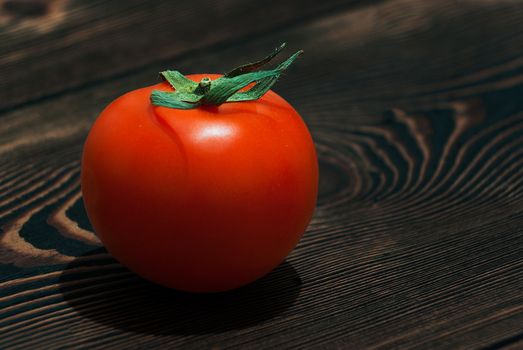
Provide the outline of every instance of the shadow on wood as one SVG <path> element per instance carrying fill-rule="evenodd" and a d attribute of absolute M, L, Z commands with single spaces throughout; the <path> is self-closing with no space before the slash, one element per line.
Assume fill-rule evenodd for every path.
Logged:
<path fill-rule="evenodd" d="M 69 264 L 60 277 L 60 290 L 66 302 L 82 316 L 106 326 L 128 332 L 157 335 L 183 335 L 217 333 L 250 327 L 277 317 L 294 304 L 300 292 L 301 282 L 299 275 L 290 263 L 284 262 L 267 276 L 248 286 L 229 292 L 210 294 L 195 294 L 180 292 L 157 285 L 140 278 L 120 265 L 115 260 L 107 259 L 102 266 L 117 265 L 117 273 L 109 272 L 103 268 L 92 270 L 86 262 L 86 257 L 105 253 L 105 249 L 98 249 L 88 253 Z M 109 279 L 99 278 L 107 274 Z"/>

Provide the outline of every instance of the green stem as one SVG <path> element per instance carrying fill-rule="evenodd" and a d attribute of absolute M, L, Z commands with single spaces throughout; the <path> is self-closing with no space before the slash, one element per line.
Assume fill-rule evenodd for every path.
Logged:
<path fill-rule="evenodd" d="M 210 90 L 212 81 L 209 77 L 205 77 L 201 79 L 201 80 L 198 84 L 198 85 L 194 91 L 194 93 L 200 95 L 204 95 Z"/>
<path fill-rule="evenodd" d="M 285 46 L 284 42 L 280 47 L 276 48 L 270 55 L 258 61 L 238 67 L 232 70 L 216 80 L 212 80 L 208 77 L 204 78 L 198 83 L 194 82 L 186 77 L 178 71 L 164 71 L 159 74 L 171 85 L 175 91 L 166 91 L 154 90 L 151 95 L 151 101 L 153 105 L 179 109 L 190 109 L 205 105 L 219 105 L 228 102 L 236 102 L 256 100 L 262 96 L 276 83 L 282 72 L 286 70 L 296 59 L 303 51 L 301 50 L 297 52 L 280 64 L 273 70 L 256 70 L 271 61 Z M 240 90 L 252 83 L 256 84 L 248 90 L 240 92 Z"/>

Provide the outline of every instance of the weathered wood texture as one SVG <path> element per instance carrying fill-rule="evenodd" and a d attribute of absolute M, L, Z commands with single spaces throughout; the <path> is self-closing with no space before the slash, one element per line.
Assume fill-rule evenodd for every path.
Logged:
<path fill-rule="evenodd" d="M 0 349 L 59 348 L 385 348 L 522 348 L 523 340 L 523 3 L 519 1 L 432 1 L 398 0 L 364 3 L 338 11 L 312 12 L 283 15 L 275 9 L 262 28 L 238 35 L 226 25 L 193 34 L 185 32 L 185 44 L 142 63 L 128 43 L 146 46 L 153 29 L 132 30 L 133 15 L 143 21 L 149 15 L 141 2 L 129 3 L 119 16 L 114 2 L 106 25 L 98 13 L 103 32 L 119 31 L 101 44 L 99 36 L 85 37 L 76 49 L 64 47 L 30 69 L 53 73 L 49 64 L 60 55 L 79 58 L 68 69 L 92 56 L 94 68 L 109 57 L 105 48 L 114 44 L 115 61 L 104 62 L 104 71 L 58 82 L 55 89 L 33 94 L 27 91 L 30 80 L 8 78 L 10 92 L 2 85 L 2 107 L 7 107 L 0 119 Z M 85 216 L 78 187 L 79 161 L 83 140 L 96 115 L 111 100 L 126 91 L 155 82 L 156 72 L 174 66 L 186 72 L 221 71 L 265 52 L 283 39 L 307 52 L 275 88 L 295 105 L 311 128 L 320 158 L 321 175 L 319 202 L 315 217 L 300 244 L 283 265 L 264 279 L 244 289 L 222 295 L 194 296 L 158 288 L 136 277 L 111 258 L 100 246 Z M 34 48 L 27 42 L 38 42 L 23 28 L 0 34 L 13 44 L 0 43 L 11 52 L 20 52 L 20 65 Z M 71 27 L 96 20 L 97 6 L 91 11 L 78 11 Z M 153 13 L 166 28 L 174 5 L 160 4 L 166 10 Z M 185 22 L 194 21 L 194 11 L 188 1 Z M 42 35 L 41 49 L 46 39 L 58 45 L 55 32 L 49 39 Z M 2 75 L 14 69 L 10 65 L 1 65 Z M 228 1 L 223 13 L 234 13 Z M 321 2 L 324 9 L 339 5 Z"/>

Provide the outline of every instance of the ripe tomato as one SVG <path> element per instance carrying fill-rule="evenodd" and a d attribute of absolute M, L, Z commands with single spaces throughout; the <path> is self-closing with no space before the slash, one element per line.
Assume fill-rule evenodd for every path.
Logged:
<path fill-rule="evenodd" d="M 147 279 L 179 290 L 195 292 L 218 292 L 236 288 L 258 279 L 280 264 L 295 246 L 309 223 L 316 203 L 318 180 L 318 165 L 313 142 L 305 124 L 292 106 L 271 90 L 256 101 L 226 103 L 221 105 L 184 110 L 153 106 L 148 98 L 153 90 L 172 90 L 166 82 L 127 93 L 114 101 L 102 112 L 92 128 L 85 144 L 82 163 L 82 190 L 88 216 L 97 234 L 110 253 L 130 269 Z M 188 78 L 199 82 L 204 76 L 216 79 L 217 75 L 192 75 Z"/>

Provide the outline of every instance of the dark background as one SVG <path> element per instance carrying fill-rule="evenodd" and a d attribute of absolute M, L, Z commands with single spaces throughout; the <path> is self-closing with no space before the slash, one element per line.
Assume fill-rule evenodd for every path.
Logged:
<path fill-rule="evenodd" d="M 56 348 L 342 348 L 512 348 L 523 348 L 523 0 L 264 1 L 222 0 L 174 1 L 0 0 L 0 349 Z M 310 127 L 318 151 L 321 175 L 319 201 L 315 216 L 298 247 L 276 271 L 251 286 L 226 294 L 198 296 L 162 289 L 136 277 L 107 255 L 92 232 L 82 205 L 78 179 L 82 144 L 93 121 L 105 105 L 126 91 L 155 83 L 160 70 L 177 69 L 185 73 L 223 72 L 239 64 L 260 57 L 285 40 L 289 45 L 286 54 L 301 48 L 306 52 L 274 88 L 295 106 Z"/>

